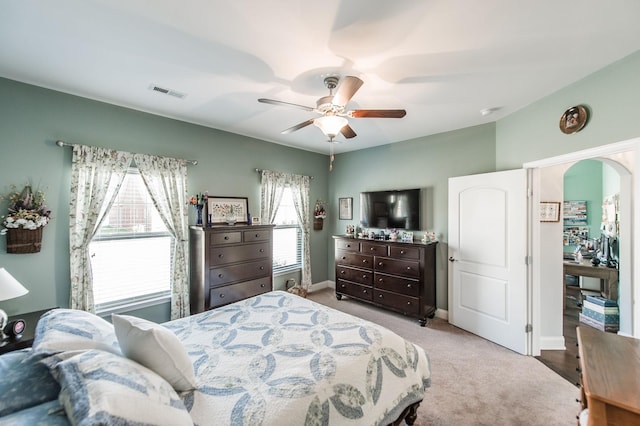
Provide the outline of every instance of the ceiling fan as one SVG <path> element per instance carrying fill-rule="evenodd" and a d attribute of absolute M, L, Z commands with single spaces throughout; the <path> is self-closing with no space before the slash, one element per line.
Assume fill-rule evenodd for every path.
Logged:
<path fill-rule="evenodd" d="M 296 131 L 313 124 L 320 128 L 325 135 L 329 138 L 329 142 L 333 142 L 335 137 L 340 133 L 347 139 L 355 137 L 356 133 L 349 125 L 347 118 L 403 118 L 407 112 L 403 109 L 366 109 L 346 110 L 346 105 L 351 99 L 364 82 L 360 78 L 353 76 L 347 76 L 343 78 L 338 88 L 339 76 L 326 76 L 323 83 L 329 90 L 329 95 L 319 98 L 315 108 L 307 106 L 269 99 L 261 98 L 257 101 L 264 103 L 297 108 L 318 113 L 321 117 L 311 119 L 284 130 L 280 133 L 286 134 Z M 334 96 L 333 90 L 338 87 Z"/>

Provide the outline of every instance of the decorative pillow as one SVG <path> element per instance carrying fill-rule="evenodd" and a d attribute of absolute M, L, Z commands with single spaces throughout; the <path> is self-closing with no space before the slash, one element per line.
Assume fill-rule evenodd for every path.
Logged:
<path fill-rule="evenodd" d="M 79 310 L 59 308 L 46 312 L 40 319 L 36 327 L 33 348 L 34 353 L 42 353 L 53 354 L 64 351 L 99 349 L 111 352 L 119 355 L 121 353 L 113 327 L 110 323 L 94 314 Z"/>
<path fill-rule="evenodd" d="M 125 356 L 154 371 L 166 380 L 178 391 L 188 391 L 196 388 L 196 379 L 191 361 L 183 345 L 174 333 L 163 326 L 147 320 L 131 316 L 112 314 L 112 320 L 117 338 L 122 352 Z"/>
<path fill-rule="evenodd" d="M 127 424 L 154 425 L 193 425 L 191 418 L 174 389 L 162 378 L 150 370 L 124 357 L 98 350 L 88 350 L 61 362 L 55 368 L 54 375 L 58 378 L 61 388 L 59 399 L 72 425 L 85 426 L 98 424 L 105 425 L 123 425 Z"/>
<path fill-rule="evenodd" d="M 57 400 L 60 389 L 59 385 L 51 375 L 47 367 L 39 363 L 39 357 L 31 357 L 29 348 L 4 354 L 0 358 L 0 417 L 5 416 L 11 413 L 41 404 L 45 402 Z"/>
<path fill-rule="evenodd" d="M 52 401 L 46 402 L 0 417 L 0 426 L 33 425 L 60 426 L 69 426 L 69 422 L 63 408 L 57 398 Z"/>

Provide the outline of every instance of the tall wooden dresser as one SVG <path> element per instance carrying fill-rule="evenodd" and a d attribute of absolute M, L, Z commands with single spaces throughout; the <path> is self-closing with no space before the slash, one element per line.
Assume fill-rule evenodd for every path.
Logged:
<path fill-rule="evenodd" d="M 340 300 L 344 295 L 413 317 L 418 317 L 421 326 L 425 326 L 427 317 L 433 317 L 436 310 L 435 248 L 437 243 L 403 242 L 394 242 L 387 240 L 368 240 L 334 235 L 335 248 L 336 297 Z"/>
<path fill-rule="evenodd" d="M 232 226 L 197 227 L 190 227 L 190 306 L 192 314 L 218 307 L 270 291 L 273 287 L 272 270 L 272 249 L 273 225 L 236 225 Z"/>

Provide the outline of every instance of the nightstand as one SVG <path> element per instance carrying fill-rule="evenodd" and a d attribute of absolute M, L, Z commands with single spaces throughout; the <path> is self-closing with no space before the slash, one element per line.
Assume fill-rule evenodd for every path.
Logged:
<path fill-rule="evenodd" d="M 19 315 L 14 315 L 9 318 L 9 321 L 21 319 L 25 321 L 25 329 L 20 340 L 9 340 L 7 343 L 0 347 L 0 354 L 2 354 L 13 351 L 30 347 L 33 343 L 37 323 L 40 317 L 46 312 L 51 309 L 46 309 Z"/>

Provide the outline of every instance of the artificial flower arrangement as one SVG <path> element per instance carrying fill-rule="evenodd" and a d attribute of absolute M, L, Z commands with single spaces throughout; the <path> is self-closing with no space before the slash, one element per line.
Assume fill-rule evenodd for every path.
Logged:
<path fill-rule="evenodd" d="M 30 230 L 35 230 L 48 224 L 51 216 L 51 212 L 45 204 L 45 198 L 44 193 L 40 190 L 33 191 L 31 185 L 26 185 L 20 192 L 15 185 L 11 185 L 12 192 L 6 197 L 0 197 L 0 200 L 8 197 L 9 203 L 8 210 L 8 214 L 3 217 L 3 225 L 5 228 L 2 233 L 6 233 L 8 229 L 16 229 L 20 228 Z"/>
<path fill-rule="evenodd" d="M 319 219 L 325 219 L 327 214 L 325 208 L 326 202 L 321 200 L 316 200 L 315 206 L 314 209 L 314 218 Z"/>

